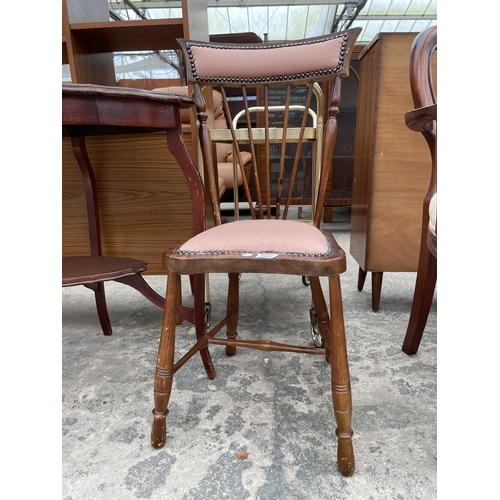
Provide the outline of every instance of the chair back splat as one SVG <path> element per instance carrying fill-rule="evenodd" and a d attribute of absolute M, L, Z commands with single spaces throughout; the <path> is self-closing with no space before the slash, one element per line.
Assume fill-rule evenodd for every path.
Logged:
<path fill-rule="evenodd" d="M 190 358 L 199 352 L 209 379 L 216 377 L 208 347 L 212 345 L 225 346 L 227 356 L 234 356 L 238 348 L 320 355 L 329 362 L 333 408 L 337 426 L 337 467 L 345 477 L 353 474 L 355 466 L 351 425 L 352 405 L 340 281 L 340 276 L 346 269 L 346 256 L 331 233 L 320 228 L 321 214 L 326 194 L 337 130 L 337 115 L 339 111 L 340 79 L 348 74 L 351 49 L 361 28 L 304 40 L 279 43 L 249 44 L 226 44 L 179 40 L 186 65 L 187 83 L 193 86 L 198 125 L 199 141 L 216 225 L 196 234 L 178 248 L 165 250 L 163 264 L 168 274 L 166 299 L 155 376 L 153 423 L 150 443 L 157 448 L 164 446 L 166 438 L 166 419 L 174 375 Z M 269 339 L 241 339 L 238 331 L 239 309 L 239 282 L 247 273 L 296 275 L 309 278 L 311 298 L 306 305 L 314 345 L 284 343 Z M 212 143 L 232 144 L 233 179 L 243 178 L 242 189 L 251 213 L 249 219 L 232 221 L 221 224 L 217 175 Z M 213 325 L 204 314 L 205 276 L 213 273 L 228 274 L 225 316 Z M 313 225 L 287 218 L 298 180 L 308 181 L 313 212 Z M 176 314 L 194 322 L 197 342 L 184 354 L 175 359 Z M 213 95 L 212 89 L 221 93 L 228 128 L 209 129 L 207 104 L 204 97 Z M 190 312 L 175 305 L 179 290 L 180 275 L 192 275 L 194 284 L 194 304 Z M 320 82 L 334 80 L 336 84 L 326 112 Z M 309 146 L 312 162 L 312 174 L 307 178 L 304 167 L 304 150 Z M 249 149 L 252 157 L 250 172 L 244 167 L 243 148 Z M 319 277 L 327 278 L 329 295 L 328 307 Z M 205 202 L 204 197 L 192 197 L 193 207 Z M 272 99 L 277 93 L 278 101 Z"/>

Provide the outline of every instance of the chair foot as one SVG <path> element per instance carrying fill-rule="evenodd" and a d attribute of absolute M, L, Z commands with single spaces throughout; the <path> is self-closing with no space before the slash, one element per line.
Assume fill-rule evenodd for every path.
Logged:
<path fill-rule="evenodd" d="M 226 356 L 234 356 L 236 353 L 236 347 L 234 346 L 226 346 L 225 350 Z"/>
<path fill-rule="evenodd" d="M 151 434 L 151 444 L 154 448 L 158 449 L 163 447 L 166 441 L 166 417 L 168 414 L 168 410 L 164 413 L 157 412 L 154 410 L 152 411 L 154 417 Z"/>
<path fill-rule="evenodd" d="M 352 443 L 352 439 L 353 431 L 345 435 L 341 434 L 337 429 L 336 433 L 338 438 L 338 451 L 337 455 L 338 463 L 338 468 L 340 472 L 343 476 L 350 476 L 354 473 L 355 467 L 355 460 L 353 447 Z"/>

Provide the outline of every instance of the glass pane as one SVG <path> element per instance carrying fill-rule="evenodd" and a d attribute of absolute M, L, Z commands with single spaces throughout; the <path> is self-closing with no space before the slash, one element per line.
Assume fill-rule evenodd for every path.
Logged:
<path fill-rule="evenodd" d="M 267 7 L 268 11 L 269 21 L 268 29 L 269 41 L 279 41 L 287 39 L 288 11 L 288 7 L 284 6 L 285 7 Z"/>

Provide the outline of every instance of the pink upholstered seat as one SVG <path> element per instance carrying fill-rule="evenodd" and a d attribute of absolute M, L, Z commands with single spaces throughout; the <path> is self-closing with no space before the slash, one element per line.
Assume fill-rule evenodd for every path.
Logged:
<path fill-rule="evenodd" d="M 329 254 L 332 250 L 329 246 L 324 234 L 315 227 L 306 223 L 287 220 L 259 219 L 257 220 L 242 220 L 217 226 L 195 236 L 177 249 L 177 254 L 211 254 L 216 253 L 261 254 L 260 253 L 311 256 L 324 256 Z"/>

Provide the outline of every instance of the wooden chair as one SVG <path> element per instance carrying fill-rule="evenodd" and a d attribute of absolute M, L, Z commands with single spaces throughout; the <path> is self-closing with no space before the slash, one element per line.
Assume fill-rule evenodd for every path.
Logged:
<path fill-rule="evenodd" d="M 164 446 L 166 438 L 166 420 L 173 376 L 192 356 L 200 352 L 209 379 L 216 377 L 208 348 L 209 344 L 224 345 L 227 356 L 235 355 L 237 346 L 267 351 L 284 351 L 325 356 L 330 364 L 334 414 L 337 422 L 338 452 L 338 468 L 343 475 L 350 476 L 355 468 L 351 424 L 351 396 L 340 283 L 340 276 L 346 269 L 346 257 L 331 233 L 319 229 L 336 136 L 340 84 L 332 96 L 324 129 L 318 194 L 313 224 L 287 219 L 291 191 L 299 161 L 300 147 L 292 160 L 290 176 L 285 180 L 286 138 L 294 135 L 300 138 L 298 146 L 310 132 L 307 127 L 308 108 L 312 100 L 314 84 L 319 81 L 334 80 L 347 76 L 352 47 L 361 30 L 359 28 L 299 41 L 248 45 L 201 42 L 178 39 L 186 62 L 187 81 L 194 86 L 199 125 L 199 135 L 215 226 L 199 233 L 177 249 L 167 250 L 164 255 L 164 266 L 168 273 L 167 292 L 155 377 L 153 421 L 151 443 L 156 449 Z M 285 274 L 309 277 L 316 320 L 324 342 L 324 347 L 284 344 L 269 340 L 245 340 L 238 337 L 239 273 Z M 257 192 L 256 209 L 249 203 L 252 218 L 221 224 L 216 180 L 206 106 L 202 89 L 217 86 L 223 97 L 224 109 L 228 117 L 236 155 L 240 161 L 238 138 L 242 135 L 248 139 L 255 166 L 258 160 L 252 137 L 264 137 L 264 151 L 259 155 L 269 166 L 269 147 L 278 143 L 282 153 L 278 168 L 273 201 L 275 209 L 271 211 L 271 178 L 268 170 L 264 179 L 259 178 L 257 166 L 253 172 L 253 180 L 266 191 L 263 197 Z M 306 105 L 298 128 L 287 126 L 290 110 L 285 109 L 283 126 L 278 129 L 269 127 L 268 113 L 264 111 L 262 120 L 254 127 L 245 97 L 256 87 L 261 104 L 267 111 L 270 88 L 278 86 L 284 90 L 286 108 L 295 89 L 299 85 L 306 87 Z M 195 327 L 197 340 L 194 346 L 177 360 L 174 360 L 176 304 L 178 275 L 194 274 L 194 315 L 198 318 Z M 203 322 L 203 304 L 196 301 L 200 294 L 195 291 L 204 286 L 204 273 L 228 273 L 227 315 L 208 331 Z M 232 116 L 224 88 L 240 86 L 247 126 L 236 130 L 232 124 Z M 193 190 L 199 193 L 192 206 L 204 205 L 202 179 L 191 178 Z M 326 277 L 329 285 L 329 312 L 319 278 Z M 247 178 L 242 175 L 245 193 L 249 200 L 254 199 Z M 216 336 L 224 327 L 226 331 L 225 337 Z"/>
<path fill-rule="evenodd" d="M 437 100 L 433 82 L 432 67 L 432 57 L 437 48 L 437 27 L 431 27 L 418 35 L 415 39 L 411 48 L 410 57 L 410 83 L 415 109 L 405 114 L 406 125 L 412 130 L 422 133 L 429 147 L 432 161 L 432 168 L 429 188 L 423 203 L 422 228 L 419 259 L 416 284 L 410 317 L 402 349 L 408 355 L 415 354 L 418 350 L 433 299 L 437 276 L 437 160 L 436 156 L 437 142 Z"/>

